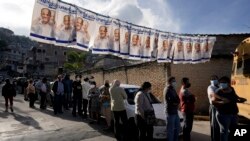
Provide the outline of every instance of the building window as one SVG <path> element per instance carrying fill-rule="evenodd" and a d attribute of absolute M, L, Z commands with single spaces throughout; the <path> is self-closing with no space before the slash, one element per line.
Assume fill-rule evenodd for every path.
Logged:
<path fill-rule="evenodd" d="M 55 55 L 57 55 L 57 51 L 55 51 Z"/>
<path fill-rule="evenodd" d="M 45 50 L 43 50 L 43 53 L 45 53 Z"/>
<path fill-rule="evenodd" d="M 65 57 L 66 56 L 66 52 L 64 52 Z"/>
<path fill-rule="evenodd" d="M 41 53 L 41 49 L 37 49 L 37 52 L 40 53 Z"/>

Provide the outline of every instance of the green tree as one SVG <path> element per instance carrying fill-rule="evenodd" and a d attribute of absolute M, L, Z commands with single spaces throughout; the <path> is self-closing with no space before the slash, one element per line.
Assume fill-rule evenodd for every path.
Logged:
<path fill-rule="evenodd" d="M 85 61 L 86 57 L 87 56 L 85 52 L 84 52 L 68 51 L 67 54 L 67 61 L 68 62 L 64 63 L 64 69 L 67 71 L 72 71 L 76 73 L 78 73 L 83 69 L 85 65 Z"/>

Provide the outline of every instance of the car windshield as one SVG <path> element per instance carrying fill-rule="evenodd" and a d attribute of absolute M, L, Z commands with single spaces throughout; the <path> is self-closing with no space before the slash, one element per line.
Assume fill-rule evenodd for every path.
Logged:
<path fill-rule="evenodd" d="M 140 88 L 126 88 L 124 89 L 127 94 L 127 100 L 130 105 L 134 105 L 135 104 L 134 101 L 135 96 L 139 89 Z M 154 95 L 150 93 L 150 97 L 152 104 L 156 104 L 161 102 L 154 96 Z"/>

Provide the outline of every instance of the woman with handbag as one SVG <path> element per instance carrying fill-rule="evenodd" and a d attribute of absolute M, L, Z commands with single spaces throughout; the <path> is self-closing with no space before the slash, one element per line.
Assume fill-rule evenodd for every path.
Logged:
<path fill-rule="evenodd" d="M 135 115 L 136 121 L 136 123 L 139 130 L 139 141 L 152 141 L 153 139 L 153 124 L 155 120 L 155 116 L 153 106 L 152 106 L 149 94 L 151 89 L 151 83 L 147 82 L 144 82 L 139 90 L 136 94 L 135 99 L 135 111 L 136 117 Z"/>

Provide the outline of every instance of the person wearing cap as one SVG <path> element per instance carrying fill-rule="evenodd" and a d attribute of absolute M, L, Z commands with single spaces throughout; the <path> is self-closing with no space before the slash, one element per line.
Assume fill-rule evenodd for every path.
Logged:
<path fill-rule="evenodd" d="M 6 109 L 5 112 L 8 112 L 8 106 L 9 106 L 8 102 L 10 102 L 10 109 L 12 113 L 13 111 L 13 97 L 17 96 L 16 95 L 16 91 L 13 85 L 11 84 L 9 79 L 6 79 L 5 82 L 6 82 L 2 89 L 2 95 L 5 99 L 5 105 Z"/>

